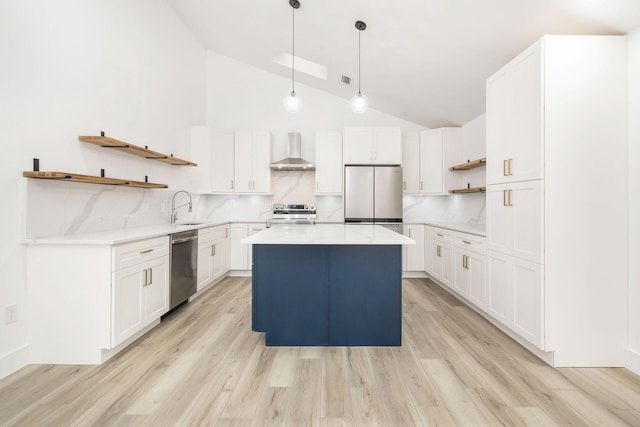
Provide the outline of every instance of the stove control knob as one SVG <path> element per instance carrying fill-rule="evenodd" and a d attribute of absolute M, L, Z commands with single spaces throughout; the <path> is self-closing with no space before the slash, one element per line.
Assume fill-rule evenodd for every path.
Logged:
<path fill-rule="evenodd" d="M 307 209 L 312 210 L 314 210 L 315 212 L 316 208 L 316 204 L 309 204 L 307 208 Z"/>

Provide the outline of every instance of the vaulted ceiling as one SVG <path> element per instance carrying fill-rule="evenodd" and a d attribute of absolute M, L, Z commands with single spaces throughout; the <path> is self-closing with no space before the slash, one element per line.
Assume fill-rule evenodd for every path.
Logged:
<path fill-rule="evenodd" d="M 295 13 L 296 56 L 326 66 L 328 70 L 327 81 L 296 71 L 296 81 L 347 99 L 358 90 L 358 32 L 354 26 L 356 20 L 366 21 L 367 27 L 362 34 L 362 91 L 370 98 L 370 107 L 428 127 L 464 124 L 485 111 L 485 80 L 504 64 L 544 34 L 625 34 L 640 27 L 640 0 L 403 0 L 300 0 L 301 6 Z M 291 53 L 292 35 L 292 10 L 287 0 L 167 0 L 208 49 L 290 79 L 291 69 L 273 62 L 273 58 L 282 53 Z M 341 75 L 352 76 L 351 86 L 341 82 Z"/>

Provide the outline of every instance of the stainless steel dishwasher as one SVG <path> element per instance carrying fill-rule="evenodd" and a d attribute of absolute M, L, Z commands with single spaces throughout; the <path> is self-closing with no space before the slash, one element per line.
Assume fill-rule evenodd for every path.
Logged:
<path fill-rule="evenodd" d="M 197 291 L 197 262 L 198 230 L 191 230 L 182 232 L 171 234 L 171 260 L 170 277 L 170 310 L 184 302 Z"/>

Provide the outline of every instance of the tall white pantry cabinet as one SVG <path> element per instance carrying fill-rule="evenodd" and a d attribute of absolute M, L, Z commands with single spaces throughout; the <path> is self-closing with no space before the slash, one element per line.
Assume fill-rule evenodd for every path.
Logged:
<path fill-rule="evenodd" d="M 488 279 L 487 312 L 542 351 L 544 359 L 555 366 L 623 366 L 627 331 L 626 282 L 627 210 L 626 199 L 626 119 L 626 36 L 545 36 L 487 80 L 487 243 Z"/>

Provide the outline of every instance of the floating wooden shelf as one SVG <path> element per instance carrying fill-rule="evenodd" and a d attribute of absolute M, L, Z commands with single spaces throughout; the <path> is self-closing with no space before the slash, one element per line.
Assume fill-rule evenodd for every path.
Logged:
<path fill-rule="evenodd" d="M 449 171 L 455 171 L 472 169 L 478 167 L 485 166 L 486 164 L 486 158 L 482 158 L 477 160 L 476 160 L 465 163 L 458 165 L 453 166 L 449 168 Z"/>
<path fill-rule="evenodd" d="M 42 179 L 64 180 L 68 181 L 98 184 L 124 186 L 142 188 L 168 188 L 168 185 L 120 179 L 78 174 L 73 173 L 49 171 L 27 171 L 23 172 L 23 177 Z"/>
<path fill-rule="evenodd" d="M 114 138 L 103 136 L 79 136 L 79 140 L 85 142 L 100 146 L 105 148 L 109 148 L 118 150 L 149 159 L 155 160 L 174 165 L 189 166 L 197 166 L 197 163 L 175 157 L 172 155 L 168 155 L 145 148 L 114 139 Z"/>
<path fill-rule="evenodd" d="M 457 189 L 453 190 L 449 190 L 449 193 L 454 194 L 475 193 L 484 192 L 486 191 L 486 187 L 472 187 L 474 188 Z"/>

